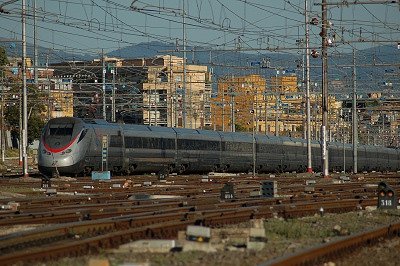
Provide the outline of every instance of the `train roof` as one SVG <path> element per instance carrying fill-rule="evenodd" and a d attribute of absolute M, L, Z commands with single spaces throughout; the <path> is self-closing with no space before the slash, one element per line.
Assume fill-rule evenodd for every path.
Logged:
<path fill-rule="evenodd" d="M 197 134 L 210 139 L 221 137 L 225 139 L 249 141 L 248 140 L 252 138 L 252 133 L 244 132 L 227 132 L 207 130 L 167 127 L 132 124 L 109 123 L 107 120 L 99 119 L 78 118 L 72 117 L 52 118 L 48 123 L 82 123 L 101 126 L 102 127 L 106 126 L 112 128 L 116 128 L 118 127 L 125 131 L 137 131 L 152 132 L 160 134 L 174 134 L 176 133 L 180 135 L 195 135 Z M 255 138 L 259 141 L 279 142 L 289 144 L 298 145 L 302 145 L 306 144 L 306 139 L 294 138 L 282 136 L 267 135 L 261 134 L 256 134 Z M 391 150 L 395 151 L 398 149 L 372 145 L 358 145 L 358 147 L 370 152 L 381 152 Z M 328 146 L 343 147 L 343 143 L 337 142 L 328 142 Z M 313 148 L 321 145 L 320 140 L 313 140 L 311 143 Z M 352 144 L 345 144 L 346 149 L 352 149 Z"/>

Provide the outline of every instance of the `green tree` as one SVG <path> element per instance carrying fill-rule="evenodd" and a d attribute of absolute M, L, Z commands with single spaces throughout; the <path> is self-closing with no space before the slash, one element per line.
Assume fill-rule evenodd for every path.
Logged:
<path fill-rule="evenodd" d="M 6 53 L 5 49 L 2 47 L 0 47 L 0 66 L 4 66 L 8 64 L 9 64 L 9 63 Z"/>
<path fill-rule="evenodd" d="M 41 131 L 45 123 L 44 118 L 45 105 L 43 101 L 43 95 L 39 91 L 37 87 L 33 85 L 27 85 L 28 99 L 27 109 L 28 117 L 28 143 L 32 143 L 36 139 L 40 138 Z M 21 98 L 20 92 L 20 88 L 14 85 L 7 94 L 8 96 L 6 101 L 8 102 L 8 106 L 5 110 L 5 120 L 11 131 L 12 136 L 19 139 L 19 130 L 20 108 L 20 104 L 19 102 Z"/>
<path fill-rule="evenodd" d="M 21 79 L 9 75 L 5 84 L 11 84 L 8 86 L 3 88 L 5 93 L 4 94 L 6 105 L 4 112 L 5 123 L 10 130 L 13 137 L 19 140 L 20 109 L 21 91 L 21 87 L 14 84 L 20 84 L 22 83 Z M 28 101 L 27 100 L 28 125 L 28 143 L 32 143 L 36 139 L 40 138 L 41 130 L 44 125 L 43 115 L 45 110 L 45 105 L 43 99 L 44 98 L 37 87 L 33 85 L 27 85 Z M 5 49 L 0 46 L 0 67 L 9 64 Z M 2 71 L 3 74 L 6 71 Z"/>

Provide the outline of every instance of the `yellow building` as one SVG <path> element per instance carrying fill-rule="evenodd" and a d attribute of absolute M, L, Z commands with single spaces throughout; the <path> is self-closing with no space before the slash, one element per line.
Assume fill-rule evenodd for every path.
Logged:
<path fill-rule="evenodd" d="M 49 104 L 50 118 L 63 117 L 72 117 L 74 113 L 73 102 L 72 80 L 64 79 L 51 79 L 51 86 L 50 91 Z"/>
<path fill-rule="evenodd" d="M 72 90 L 73 81 L 72 77 L 66 78 L 54 77 L 54 68 L 46 68 L 40 67 L 37 69 L 38 73 L 38 81 L 37 86 L 39 91 L 44 97 L 43 104 L 47 107 L 42 115 L 47 118 L 66 117 L 64 116 L 72 117 L 74 109 L 73 106 L 73 88 Z M 7 76 L 22 79 L 22 74 L 21 70 L 22 60 L 21 58 L 10 58 L 10 65 L 12 68 L 18 67 L 16 72 L 11 71 Z M 34 78 L 34 73 L 33 62 L 31 58 L 26 58 L 26 68 L 27 66 L 26 77 L 29 84 L 33 84 Z"/>
<path fill-rule="evenodd" d="M 296 137 L 302 137 L 305 135 L 306 109 L 306 104 L 304 92 L 299 92 L 297 86 L 297 76 L 286 76 L 272 77 L 267 85 L 265 78 L 259 75 L 247 75 L 249 76 L 232 77 L 228 77 L 218 80 L 218 93 L 217 97 L 212 99 L 213 121 L 215 125 L 214 129 L 228 131 L 252 131 L 254 127 L 255 133 L 282 135 Z M 321 95 L 313 93 L 310 98 L 311 106 L 311 113 L 312 135 L 314 139 L 319 139 L 320 127 L 322 119 L 321 102 Z M 332 121 L 336 121 L 341 107 L 341 102 L 336 100 L 335 96 L 329 96 L 329 116 Z M 331 130 L 336 130 L 336 123 L 332 123 Z M 232 128 L 232 120 L 236 124 L 235 128 Z"/>
<path fill-rule="evenodd" d="M 212 99 L 212 112 L 214 128 L 219 130 L 230 131 L 234 130 L 247 131 L 251 131 L 253 126 L 256 122 L 254 116 L 257 116 L 263 101 L 263 92 L 265 91 L 266 79 L 259 75 L 246 75 L 248 76 L 229 77 L 218 80 L 218 92 L 217 97 Z M 231 128 L 234 123 L 235 125 L 235 129 Z"/>
<path fill-rule="evenodd" d="M 278 134 L 286 132 L 299 132 L 300 136 L 303 124 L 302 95 L 297 92 L 297 76 L 291 76 L 275 77 L 271 78 L 270 84 L 267 84 L 265 78 L 259 75 L 246 75 L 248 76 L 232 77 L 225 78 L 218 81 L 218 96 L 213 99 L 213 119 L 216 129 L 227 131 L 250 131 L 254 130 L 260 133 L 275 134 L 276 130 Z M 232 120 L 236 124 L 235 128 L 232 128 Z"/>
<path fill-rule="evenodd" d="M 147 81 L 142 83 L 140 88 L 143 93 L 143 118 L 144 124 L 167 126 L 193 128 L 203 128 L 211 126 L 211 112 L 210 108 L 211 88 L 211 75 L 208 71 L 207 66 L 197 65 L 186 65 L 184 72 L 183 62 L 183 58 L 172 56 L 159 56 L 151 60 L 143 60 L 143 64 L 147 69 Z M 185 71 L 186 81 L 183 77 Z"/>
<path fill-rule="evenodd" d="M 277 76 L 271 77 L 270 87 L 270 91 L 273 92 L 281 93 L 288 92 L 298 92 L 298 83 L 297 85 L 298 80 L 296 75 L 291 75 L 293 76 Z"/>

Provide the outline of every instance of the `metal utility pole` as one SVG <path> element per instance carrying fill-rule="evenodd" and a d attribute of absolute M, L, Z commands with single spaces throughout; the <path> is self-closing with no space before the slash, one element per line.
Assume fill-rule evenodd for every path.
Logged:
<path fill-rule="evenodd" d="M 278 109 L 279 105 L 278 93 L 276 93 L 276 101 L 275 118 L 275 136 L 279 136 L 279 121 L 278 117 L 279 113 Z"/>
<path fill-rule="evenodd" d="M 28 167 L 27 144 L 28 123 L 27 104 L 27 91 L 26 68 L 26 5 L 25 0 L 22 0 L 22 76 L 23 80 L 22 101 L 22 119 L 23 117 L 22 126 L 22 153 L 23 173 L 23 177 L 28 177 Z"/>
<path fill-rule="evenodd" d="M 255 177 L 256 173 L 256 147 L 255 130 L 255 111 L 253 108 L 252 113 L 253 115 L 252 120 L 253 118 L 252 125 L 252 147 L 253 159 L 253 163 L 252 176 Z"/>
<path fill-rule="evenodd" d="M 222 102 L 222 131 L 225 131 L 225 109 L 224 111 L 225 107 L 225 97 L 224 99 L 225 94 L 223 91 Z"/>
<path fill-rule="evenodd" d="M 231 98 L 231 132 L 235 132 L 235 95 L 234 88 L 232 87 L 230 87 L 229 90 Z"/>
<path fill-rule="evenodd" d="M 49 72 L 48 68 L 49 64 L 49 56 L 47 53 L 46 58 L 46 71 L 47 89 L 48 94 L 47 105 L 47 113 L 48 111 L 47 117 L 49 121 L 51 118 L 51 84 L 49 77 Z"/>
<path fill-rule="evenodd" d="M 278 70 L 276 70 L 275 79 L 275 96 L 276 100 L 275 109 L 275 136 L 279 136 L 279 128 L 278 111 L 279 102 L 278 95 Z"/>
<path fill-rule="evenodd" d="M 37 26 L 36 7 L 36 0 L 34 0 L 33 3 L 33 16 L 34 22 L 33 20 L 34 32 L 34 82 L 37 86 L 38 84 L 38 48 L 37 41 L 38 37 L 37 30 Z"/>
<path fill-rule="evenodd" d="M 308 0 L 305 0 L 305 26 L 306 48 L 306 65 L 305 69 L 306 85 L 306 114 L 307 118 L 306 125 L 307 152 L 307 173 L 311 173 L 313 172 L 312 165 L 312 160 L 311 137 L 311 122 L 310 99 L 310 67 L 309 34 L 309 30 L 308 7 Z"/>
<path fill-rule="evenodd" d="M 182 127 L 185 128 L 186 126 L 186 78 L 186 31 L 185 12 L 185 0 L 182 0 L 182 20 L 183 26 L 182 24 L 183 30 L 183 81 L 182 100 L 182 110 L 183 108 L 182 115 Z"/>
<path fill-rule="evenodd" d="M 102 81 L 103 99 L 103 119 L 106 120 L 106 90 L 105 77 L 106 71 L 105 67 L 105 63 L 104 52 L 102 48 Z"/>
<path fill-rule="evenodd" d="M 352 127 L 353 131 L 353 139 L 352 137 L 353 143 L 353 173 L 356 174 L 358 170 L 357 169 L 357 163 L 358 157 L 357 159 L 358 139 L 358 126 L 357 107 L 357 103 L 356 82 L 356 57 L 355 50 L 353 47 L 353 91 L 352 112 L 353 114 L 352 119 L 353 123 Z"/>
<path fill-rule="evenodd" d="M 321 131 L 321 143 L 322 147 L 321 148 L 322 168 L 323 172 L 322 173 L 325 178 L 329 177 L 329 170 L 328 151 L 327 142 L 328 120 L 328 81 L 327 77 L 328 63 L 327 48 L 328 44 L 327 35 L 327 26 L 328 22 L 327 17 L 327 0 L 322 0 L 322 33 L 321 31 L 322 39 L 322 109 L 323 113 Z"/>
<path fill-rule="evenodd" d="M 1 140 L 0 138 L 1 144 L 1 151 L 2 161 L 4 164 L 5 158 L 5 154 L 6 150 L 5 143 L 5 137 L 4 118 L 4 109 L 5 105 L 4 98 L 4 84 L 3 86 L 4 78 L 4 71 L 5 70 L 1 69 L 1 97 L 1 118 L 0 116 L 1 122 Z"/>
<path fill-rule="evenodd" d="M 113 79 L 112 84 L 113 82 L 112 86 L 113 84 L 112 93 L 112 122 L 116 122 L 116 113 L 115 96 L 115 82 L 116 68 L 117 67 L 113 66 L 112 71 Z"/>
<path fill-rule="evenodd" d="M 265 122 L 265 135 L 269 134 L 268 133 L 268 123 L 267 119 L 268 121 L 267 105 L 268 104 L 267 100 L 268 100 L 267 92 L 265 89 L 264 94 L 265 99 L 264 97 L 265 111 L 265 118 L 264 116 Z"/>
<path fill-rule="evenodd" d="M 157 79 L 155 76 L 155 84 L 154 91 L 152 96 L 154 103 L 154 125 L 157 126 L 158 124 L 158 117 L 157 112 L 158 114 L 157 106 L 157 102 L 159 98 L 159 96 L 157 92 Z"/>

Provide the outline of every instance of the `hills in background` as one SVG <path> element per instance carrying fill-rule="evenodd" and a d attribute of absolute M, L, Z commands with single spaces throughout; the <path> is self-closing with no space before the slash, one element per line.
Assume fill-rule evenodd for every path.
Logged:
<path fill-rule="evenodd" d="M 187 52 L 187 58 L 188 64 L 196 64 L 207 65 L 213 69 L 214 76 L 219 77 L 227 75 L 244 75 L 252 73 L 260 74 L 268 78 L 276 74 L 276 69 L 283 70 L 290 73 L 296 73 L 302 78 L 302 71 L 301 62 L 303 58 L 302 53 L 286 53 L 278 52 L 248 53 L 239 51 L 215 51 L 209 52 L 207 48 L 187 46 L 187 50 L 192 50 L 197 52 Z M 389 89 L 398 92 L 400 75 L 399 66 L 400 50 L 394 45 L 378 46 L 358 51 L 356 55 L 357 73 L 357 79 L 360 89 L 377 91 L 383 87 L 387 89 L 385 84 L 392 84 Z M 163 54 L 170 54 L 182 57 L 182 52 L 177 50 L 175 44 L 152 41 L 133 45 L 112 51 L 106 54 L 108 57 L 135 58 L 152 57 Z M 329 80 L 340 80 L 351 87 L 352 81 L 352 54 L 336 52 L 334 47 L 329 50 Z M 65 51 L 61 51 L 48 48 L 39 47 L 39 61 L 41 66 L 45 66 L 47 58 L 50 64 L 65 61 L 79 61 L 90 60 L 101 57 L 87 54 L 80 55 Z M 311 79 L 319 82 L 321 74 L 320 66 L 321 58 L 311 58 Z M 6 49 L 8 56 L 20 57 L 21 51 L 21 44 L 9 42 L 5 43 L 0 41 Z M 33 58 L 33 45 L 27 44 L 27 55 Z M 377 65 L 382 64 L 386 65 L 372 67 L 373 64 Z M 269 61 L 269 69 L 265 67 Z"/>

